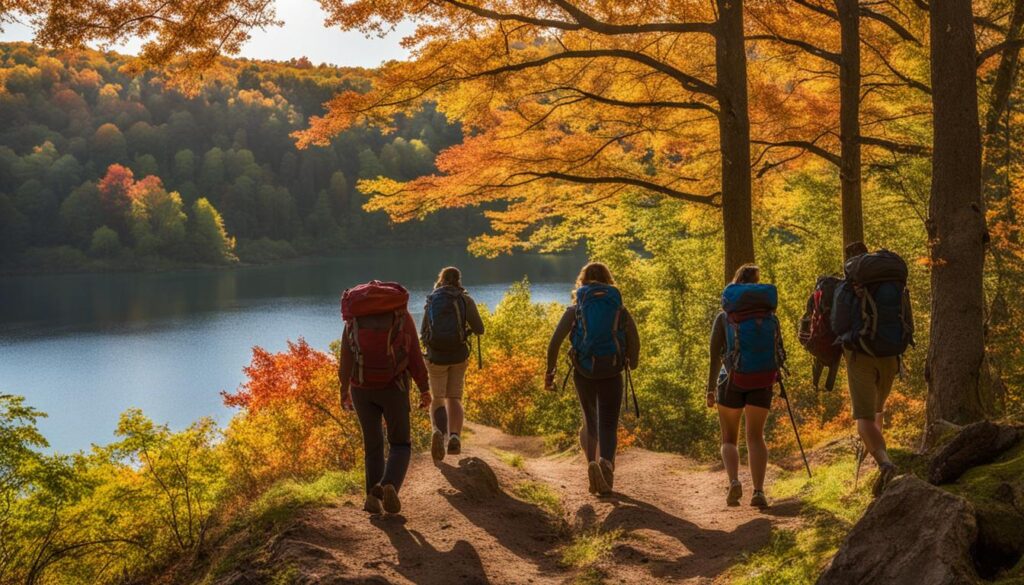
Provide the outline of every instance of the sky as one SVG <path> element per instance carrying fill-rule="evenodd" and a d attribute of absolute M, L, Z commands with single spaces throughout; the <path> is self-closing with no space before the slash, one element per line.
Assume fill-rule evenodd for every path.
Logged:
<path fill-rule="evenodd" d="M 388 60 L 407 58 L 407 53 L 399 44 L 402 37 L 412 31 L 412 25 L 404 24 L 395 32 L 383 38 L 372 37 L 367 38 L 358 32 L 344 32 L 323 27 L 324 14 L 315 0 L 276 0 L 278 19 L 284 21 L 283 27 L 271 28 L 265 31 L 256 30 L 252 32 L 252 38 L 243 49 L 240 56 L 258 59 L 286 60 L 306 56 L 315 64 L 324 62 L 342 66 L 375 67 Z M 0 33 L 0 41 L 32 41 L 32 32 L 28 26 L 17 24 L 9 24 Z M 141 42 L 135 41 L 116 48 L 119 52 L 136 53 Z"/>

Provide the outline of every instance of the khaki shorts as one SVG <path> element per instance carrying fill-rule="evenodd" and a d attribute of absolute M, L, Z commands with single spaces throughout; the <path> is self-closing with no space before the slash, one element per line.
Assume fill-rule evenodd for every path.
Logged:
<path fill-rule="evenodd" d="M 899 371 L 899 357 L 874 357 L 864 353 L 844 350 L 850 395 L 852 404 L 852 415 L 854 419 L 874 419 L 876 414 L 884 411 L 884 404 L 892 388 L 893 383 Z"/>
<path fill-rule="evenodd" d="M 468 368 L 468 360 L 461 363 L 450 365 L 440 365 L 427 362 L 429 386 L 434 401 L 447 398 L 452 399 L 461 399 L 464 389 L 465 375 Z"/>

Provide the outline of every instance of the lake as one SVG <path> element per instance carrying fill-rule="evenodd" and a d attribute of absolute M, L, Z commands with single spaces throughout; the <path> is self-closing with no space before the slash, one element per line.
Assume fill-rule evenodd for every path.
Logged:
<path fill-rule="evenodd" d="M 50 414 L 38 424 L 55 451 L 68 452 L 111 441 L 119 414 L 130 407 L 140 407 L 150 418 L 178 429 L 205 415 L 225 424 L 233 412 L 221 403 L 220 390 L 234 391 L 244 379 L 242 368 L 249 363 L 253 345 L 273 351 L 284 350 L 286 341 L 304 337 L 312 346 L 324 349 L 341 334 L 339 295 L 345 288 L 375 278 L 400 281 L 411 290 L 410 308 L 419 323 L 423 301 L 441 267 L 451 264 L 461 267 L 465 285 L 477 302 L 493 308 L 513 282 L 528 277 L 535 300 L 568 302 L 571 283 L 585 258 L 582 253 L 566 255 L 518 255 L 489 260 L 472 257 L 462 249 L 419 249 L 357 250 L 340 258 L 318 259 L 271 266 L 173 272 L 42 275 L 0 277 L 0 393 L 24 395 L 30 405 Z"/>

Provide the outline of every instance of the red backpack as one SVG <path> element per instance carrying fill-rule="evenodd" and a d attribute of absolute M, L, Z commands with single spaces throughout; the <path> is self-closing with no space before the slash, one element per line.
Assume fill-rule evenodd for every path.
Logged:
<path fill-rule="evenodd" d="M 374 388 L 386 386 L 407 370 L 409 358 L 406 348 L 410 336 L 416 333 L 405 330 L 409 293 L 398 283 L 374 281 L 345 290 L 341 299 L 341 310 L 347 333 L 344 341 L 353 352 L 354 360 L 351 382 L 354 386 Z"/>

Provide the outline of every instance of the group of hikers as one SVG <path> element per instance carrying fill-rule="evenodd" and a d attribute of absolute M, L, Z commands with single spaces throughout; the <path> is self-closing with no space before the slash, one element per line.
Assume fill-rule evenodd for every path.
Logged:
<path fill-rule="evenodd" d="M 484 326 L 476 304 L 464 288 L 458 268 L 444 267 L 426 300 L 419 336 L 408 310 L 409 292 L 397 283 L 374 281 L 346 290 L 342 296 L 343 339 L 339 371 L 343 409 L 356 411 L 365 446 L 366 512 L 398 514 L 402 508 L 398 495 L 411 460 L 409 384 L 418 387 L 420 409 L 429 409 L 432 424 L 431 457 L 439 464 L 446 455 L 460 455 L 464 414 L 461 400 L 472 348 L 471 335 L 484 335 Z M 898 255 L 883 249 L 871 254 L 862 242 L 846 246 L 843 276 L 820 276 L 800 321 L 799 341 L 813 356 L 815 386 L 824 370 L 830 370 L 826 383 L 831 389 L 840 361 L 845 360 L 852 412 L 863 447 L 858 456 L 871 454 L 880 470 L 872 491 L 878 496 L 895 474 L 882 431 L 886 399 L 902 366 L 901 356 L 913 340 L 913 322 L 907 286 L 907 265 Z M 759 267 L 749 264 L 740 267 L 722 293 L 720 310 L 712 323 L 706 403 L 718 411 L 721 431 L 721 457 L 729 480 L 725 504 L 737 507 L 744 491 L 738 475 L 740 459 L 737 444 L 743 419 L 752 487 L 751 507 L 769 507 L 764 485 L 768 459 L 764 430 L 777 384 L 783 398 L 786 353 L 777 316 L 778 293 L 774 285 L 761 283 Z M 570 341 L 570 371 L 583 413 L 578 442 L 586 456 L 589 491 L 598 496 L 612 494 L 620 413 L 632 371 L 639 365 L 640 337 L 607 265 L 591 261 L 580 270 L 570 304 L 559 321 L 548 345 L 545 389 L 555 390 L 557 361 L 567 336 Z"/>

